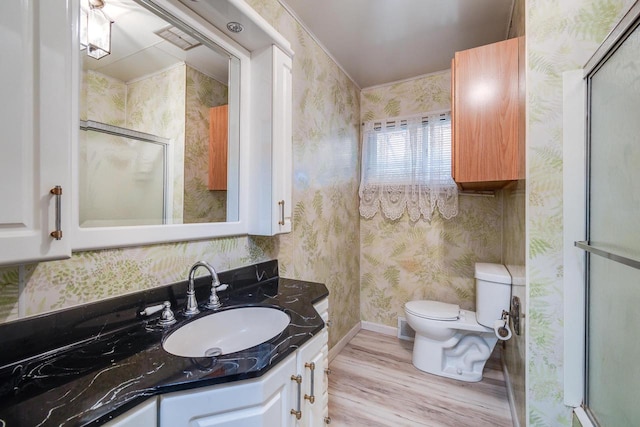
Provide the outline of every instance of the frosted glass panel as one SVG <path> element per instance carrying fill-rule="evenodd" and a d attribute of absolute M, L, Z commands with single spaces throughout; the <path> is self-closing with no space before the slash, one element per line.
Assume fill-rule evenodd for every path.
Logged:
<path fill-rule="evenodd" d="M 129 225 L 143 225 L 164 224 L 165 220 L 165 150 L 163 145 L 87 130 L 80 132 L 79 191 L 80 205 L 80 227 L 103 227 Z"/>
<path fill-rule="evenodd" d="M 636 30 L 601 67 L 591 78 L 591 108 L 589 241 L 592 246 L 640 261 L 640 54 L 640 31 Z M 640 365 L 637 360 L 640 353 L 640 342 L 636 331 L 640 323 L 640 271 L 600 256 L 590 255 L 587 358 L 588 363 L 586 403 L 590 412 L 602 426 L 637 426 L 640 419 L 637 388 L 640 383 Z"/>
<path fill-rule="evenodd" d="M 591 256 L 590 261 L 591 300 L 590 304 L 588 402 L 591 411 L 602 426 L 637 426 L 640 419 L 640 405 L 638 405 L 638 384 L 640 384 L 640 364 L 637 359 L 640 354 L 640 341 L 637 335 L 637 329 L 640 324 L 640 271 L 598 256 Z"/>
<path fill-rule="evenodd" d="M 592 79 L 591 178 L 591 244 L 601 247 L 616 248 L 618 252 L 622 252 L 635 258 L 640 258 L 640 62 L 640 31 L 636 30 L 607 62 L 602 67 Z"/>

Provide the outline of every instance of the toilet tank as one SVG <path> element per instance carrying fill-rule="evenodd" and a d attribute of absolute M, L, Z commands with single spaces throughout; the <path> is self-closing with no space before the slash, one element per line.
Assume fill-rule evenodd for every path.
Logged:
<path fill-rule="evenodd" d="M 509 311 L 510 307 L 511 287 L 511 277 L 505 266 L 501 264 L 483 263 L 475 263 L 475 270 L 476 306 L 476 315 L 478 323 L 484 326 L 493 328 L 495 320 L 500 319 L 503 310 Z"/>

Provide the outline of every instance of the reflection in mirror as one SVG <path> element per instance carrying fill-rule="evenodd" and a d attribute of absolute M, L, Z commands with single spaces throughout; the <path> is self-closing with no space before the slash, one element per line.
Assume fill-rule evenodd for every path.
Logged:
<path fill-rule="evenodd" d="M 160 17 L 132 0 L 106 0 L 102 11 L 112 20 L 111 53 L 96 60 L 82 52 L 82 75 L 78 166 L 80 227 L 94 227 L 221 222 L 238 220 L 237 192 L 239 173 L 237 140 L 229 140 L 228 123 L 239 123 L 237 118 L 227 116 L 214 123 L 212 109 L 230 104 L 229 116 L 238 111 L 238 100 L 232 95 L 239 90 L 229 90 L 229 85 L 238 83 L 239 60 L 180 24 Z M 216 177 L 216 185 L 211 185 L 210 175 Z M 83 7 L 90 8 L 86 0 L 82 0 Z"/>

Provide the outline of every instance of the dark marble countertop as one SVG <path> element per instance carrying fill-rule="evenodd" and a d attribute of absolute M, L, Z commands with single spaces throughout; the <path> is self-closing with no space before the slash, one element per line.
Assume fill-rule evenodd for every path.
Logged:
<path fill-rule="evenodd" d="M 241 352 L 210 358 L 187 358 L 171 355 L 162 349 L 162 339 L 184 323 L 211 313 L 207 310 L 189 320 L 181 315 L 187 282 L 179 283 L 55 313 L 0 325 L 0 345 L 4 351 L 0 353 L 0 425 L 9 427 L 24 426 L 73 426 L 100 425 L 143 402 L 153 395 L 236 381 L 261 376 L 325 327 L 323 321 L 312 305 L 328 295 L 328 289 L 323 284 L 280 278 L 277 274 L 277 261 L 271 261 L 219 274 L 221 281 L 230 284 L 229 290 L 218 293 L 223 304 L 220 310 L 249 305 L 277 307 L 289 315 L 292 321 L 283 332 L 269 341 Z M 157 326 L 158 313 L 143 319 L 138 313 L 144 307 L 160 303 L 168 299 L 176 310 L 177 324 L 165 329 Z M 211 280 L 209 276 L 196 280 L 196 293 L 199 302 L 206 301 Z"/>

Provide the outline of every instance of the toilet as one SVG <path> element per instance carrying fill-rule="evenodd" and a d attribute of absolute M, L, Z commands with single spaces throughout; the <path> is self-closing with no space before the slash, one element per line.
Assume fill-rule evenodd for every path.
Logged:
<path fill-rule="evenodd" d="M 460 309 L 459 305 L 427 300 L 411 301 L 405 304 L 406 321 L 416 331 L 413 352 L 413 365 L 422 371 L 467 382 L 481 381 L 484 367 L 498 340 L 498 327 L 503 326 L 505 322 L 498 324 L 504 310 L 509 311 L 511 291 L 511 276 L 504 265 L 488 263 L 475 263 L 476 312 Z"/>

